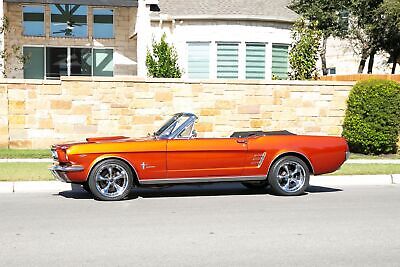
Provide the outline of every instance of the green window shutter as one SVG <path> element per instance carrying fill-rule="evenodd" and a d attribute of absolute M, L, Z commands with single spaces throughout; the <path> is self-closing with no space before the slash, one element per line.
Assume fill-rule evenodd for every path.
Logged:
<path fill-rule="evenodd" d="M 23 54 L 27 59 L 25 63 L 24 64 L 24 78 L 27 79 L 44 79 L 44 48 L 42 47 L 24 47 L 23 50 Z"/>
<path fill-rule="evenodd" d="M 246 46 L 246 79 L 265 79 L 265 44 L 263 43 L 247 43 Z"/>
<path fill-rule="evenodd" d="M 210 63 L 209 56 L 209 43 L 188 43 L 188 77 L 196 79 L 205 79 L 209 78 L 209 67 Z"/>
<path fill-rule="evenodd" d="M 217 48 L 217 78 L 229 78 L 233 79 L 238 78 L 238 44 L 236 43 L 218 43 Z"/>
<path fill-rule="evenodd" d="M 288 77 L 288 45 L 281 45 L 273 44 L 272 47 L 272 74 L 276 76 L 281 79 L 287 79 Z"/>
<path fill-rule="evenodd" d="M 113 76 L 114 65 L 113 60 L 113 50 L 111 49 L 93 49 L 93 76 Z"/>

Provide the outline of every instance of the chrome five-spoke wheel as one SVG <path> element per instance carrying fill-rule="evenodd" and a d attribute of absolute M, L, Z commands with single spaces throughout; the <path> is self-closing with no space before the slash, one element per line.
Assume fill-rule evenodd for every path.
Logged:
<path fill-rule="evenodd" d="M 298 195 L 303 194 L 305 190 L 309 184 L 310 171 L 305 162 L 301 159 L 297 157 L 293 156 L 285 156 L 276 161 L 271 167 L 268 177 L 269 182 L 274 192 L 280 195 Z"/>
<path fill-rule="evenodd" d="M 278 172 L 277 178 L 278 180 L 278 184 L 281 188 L 283 190 L 288 193 L 292 192 L 296 192 L 298 190 L 304 185 L 306 172 L 302 165 L 299 162 L 295 161 L 287 161 L 281 165 L 280 166 Z"/>
<path fill-rule="evenodd" d="M 101 162 L 93 169 L 89 178 L 89 186 L 93 194 L 98 198 L 102 200 L 119 200 L 125 198 L 129 193 L 131 189 L 133 181 L 133 175 L 131 170 L 127 164 L 122 161 L 115 159 L 109 159 Z"/>

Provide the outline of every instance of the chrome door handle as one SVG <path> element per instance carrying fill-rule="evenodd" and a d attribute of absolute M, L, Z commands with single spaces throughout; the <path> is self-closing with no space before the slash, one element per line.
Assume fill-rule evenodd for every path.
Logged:
<path fill-rule="evenodd" d="M 244 139 L 240 140 L 236 140 L 237 143 L 242 143 L 246 144 L 247 142 L 247 140 L 242 140 Z"/>

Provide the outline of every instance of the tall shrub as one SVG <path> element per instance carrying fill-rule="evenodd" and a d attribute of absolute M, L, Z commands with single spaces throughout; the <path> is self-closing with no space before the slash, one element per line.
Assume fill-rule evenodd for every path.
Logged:
<path fill-rule="evenodd" d="M 318 77 L 318 73 L 316 65 L 317 64 L 319 48 L 321 36 L 321 31 L 317 29 L 317 22 L 306 22 L 302 17 L 296 21 L 292 29 L 291 35 L 293 42 L 292 42 L 289 54 L 289 61 L 291 68 L 290 78 L 294 80 L 302 80 L 313 79 Z"/>
<path fill-rule="evenodd" d="M 347 140 L 351 151 L 366 154 L 378 154 L 395 153 L 397 150 L 397 145 L 400 129 L 400 84 L 394 81 L 380 80 L 359 81 L 351 90 L 347 104 L 347 108 L 343 126 L 343 135 Z"/>
<path fill-rule="evenodd" d="M 153 42 L 152 47 L 152 51 L 147 51 L 146 61 L 146 65 L 148 70 L 148 74 L 150 77 L 161 78 L 179 78 L 182 76 L 182 72 L 178 64 L 178 56 L 176 51 L 173 45 L 169 45 L 166 41 L 166 36 L 164 33 L 161 38 L 160 42 Z"/>

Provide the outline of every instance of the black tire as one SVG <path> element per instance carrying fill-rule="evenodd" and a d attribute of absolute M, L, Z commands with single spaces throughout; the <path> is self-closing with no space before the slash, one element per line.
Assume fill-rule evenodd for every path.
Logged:
<path fill-rule="evenodd" d="M 88 183 L 90 190 L 96 199 L 107 201 L 116 201 L 121 200 L 127 197 L 131 190 L 133 183 L 134 176 L 129 166 L 124 162 L 120 160 L 116 159 L 109 159 L 101 162 L 96 165 L 91 172 L 90 177 L 89 175 Z M 110 173 L 110 167 L 111 169 L 111 176 Z"/>
<path fill-rule="evenodd" d="M 287 196 L 296 196 L 304 194 L 305 191 L 309 185 L 310 171 L 306 163 L 301 159 L 297 157 L 293 156 L 286 156 L 281 158 L 274 162 L 270 169 L 268 176 L 268 180 L 274 193 L 278 195 Z"/>
<path fill-rule="evenodd" d="M 242 182 L 242 185 L 248 188 L 248 189 L 252 189 L 253 190 L 266 188 L 268 186 L 268 182 L 265 180 L 263 181 L 247 182 Z"/>

